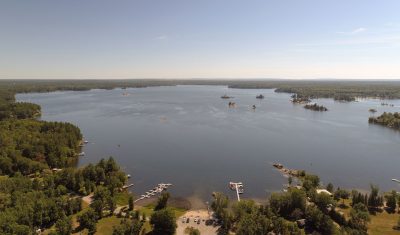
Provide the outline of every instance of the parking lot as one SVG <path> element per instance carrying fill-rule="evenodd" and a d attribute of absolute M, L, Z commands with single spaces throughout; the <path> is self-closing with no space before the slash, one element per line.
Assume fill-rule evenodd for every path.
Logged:
<path fill-rule="evenodd" d="M 178 218 L 177 225 L 178 225 L 177 230 L 177 235 L 185 235 L 185 229 L 188 227 L 192 227 L 198 229 L 202 235 L 212 235 L 217 234 L 217 231 L 218 227 L 212 224 L 210 224 L 209 216 L 207 210 L 192 210 L 194 211 L 189 211 L 187 212 L 182 216 Z"/>

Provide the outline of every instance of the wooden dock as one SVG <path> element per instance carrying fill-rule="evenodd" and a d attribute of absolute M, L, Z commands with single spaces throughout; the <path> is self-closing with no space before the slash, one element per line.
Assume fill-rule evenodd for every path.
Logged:
<path fill-rule="evenodd" d="M 240 203 L 240 194 L 243 194 L 244 192 L 244 188 L 242 187 L 244 187 L 242 182 L 236 182 L 238 183 L 232 182 L 229 183 L 229 188 L 236 191 L 237 199 Z"/>
<path fill-rule="evenodd" d="M 146 194 L 140 195 L 142 196 L 134 201 L 135 202 L 139 202 L 137 201 L 143 200 L 147 198 L 150 198 L 157 195 L 166 190 L 171 186 L 173 185 L 169 183 L 161 183 L 157 185 L 157 186 L 150 190 L 146 192 L 144 193 Z"/>

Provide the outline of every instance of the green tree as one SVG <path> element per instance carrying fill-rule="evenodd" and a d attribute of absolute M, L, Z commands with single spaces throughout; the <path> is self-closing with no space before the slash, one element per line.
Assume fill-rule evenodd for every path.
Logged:
<path fill-rule="evenodd" d="M 163 192 L 158 199 L 157 203 L 154 210 L 161 210 L 167 207 L 167 203 L 169 198 L 170 198 L 170 194 L 167 192 Z"/>
<path fill-rule="evenodd" d="M 57 233 L 60 235 L 68 235 L 72 233 L 72 221 L 70 217 L 66 217 L 64 214 L 63 218 L 59 219 L 56 223 L 55 225 Z"/>
<path fill-rule="evenodd" d="M 175 216 L 174 212 L 169 209 L 163 209 L 154 212 L 151 217 L 150 222 L 153 228 L 153 234 L 156 235 L 172 235 L 175 233 L 177 225 Z"/>
<path fill-rule="evenodd" d="M 393 191 L 387 196 L 386 200 L 386 204 L 389 209 L 392 213 L 396 211 L 397 199 L 397 192 L 395 190 L 391 190 Z"/>
<path fill-rule="evenodd" d="M 329 196 L 327 193 L 322 192 L 318 194 L 317 194 L 315 199 L 315 203 L 321 211 L 326 212 L 327 212 L 328 208 L 334 205 L 334 202 L 330 194 Z"/>
<path fill-rule="evenodd" d="M 91 209 L 92 207 L 94 211 L 95 212 L 97 217 L 100 218 L 102 218 L 103 214 L 103 210 L 104 206 L 102 201 L 97 199 L 98 200 L 93 200 L 91 204 L 90 205 Z"/>
<path fill-rule="evenodd" d="M 128 204 L 128 208 L 131 212 L 134 208 L 134 203 L 133 196 L 130 195 L 129 197 Z"/>
<path fill-rule="evenodd" d="M 185 233 L 186 233 L 190 235 L 200 235 L 200 231 L 197 229 L 193 227 L 188 227 L 185 229 Z"/>
<path fill-rule="evenodd" d="M 313 228 L 315 230 L 321 233 L 322 234 L 334 234 L 335 228 L 335 226 L 331 218 L 320 211 L 317 207 L 313 206 L 308 206 L 306 212 L 306 216 L 307 224 Z"/>
<path fill-rule="evenodd" d="M 332 183 L 328 183 L 327 187 L 325 188 L 331 193 L 333 193 L 334 187 Z"/>
<path fill-rule="evenodd" d="M 269 202 L 272 211 L 276 214 L 282 216 L 286 218 L 290 218 L 295 210 L 298 209 L 297 211 L 304 212 L 306 207 L 306 193 L 303 191 L 295 188 L 291 188 L 288 192 L 282 193 L 275 193 L 271 195 Z"/>
<path fill-rule="evenodd" d="M 141 230 L 142 230 L 143 224 L 141 221 L 137 220 L 129 220 L 123 219 L 125 220 L 122 220 L 119 226 L 117 226 L 113 227 L 113 235 L 139 235 Z"/>
<path fill-rule="evenodd" d="M 350 197 L 350 193 L 346 190 L 338 188 L 335 192 L 334 195 L 334 199 L 337 200 L 342 199 L 342 204 L 340 205 L 345 205 L 345 201 L 344 200 L 349 198 Z"/>
<path fill-rule="evenodd" d="M 370 184 L 371 190 L 371 192 L 368 198 L 368 206 L 374 208 L 376 208 L 383 205 L 383 201 L 382 200 L 379 196 L 379 190 L 378 186 Z"/>
<path fill-rule="evenodd" d="M 78 216 L 78 221 L 80 225 L 80 227 L 85 228 L 89 229 L 89 233 L 94 234 L 96 231 L 96 224 L 98 217 L 97 213 L 91 208 L 89 208 L 89 209 Z"/>
<path fill-rule="evenodd" d="M 224 194 L 218 192 L 213 194 L 214 198 L 213 202 L 211 203 L 211 207 L 215 213 L 217 219 L 222 219 L 222 215 L 224 211 L 228 206 L 229 200 Z"/>
<path fill-rule="evenodd" d="M 350 227 L 359 231 L 366 235 L 367 232 L 367 225 L 370 220 L 369 213 L 367 208 L 364 204 L 360 203 L 359 203 L 355 205 L 354 205 L 350 212 L 350 218 L 349 223 Z"/>

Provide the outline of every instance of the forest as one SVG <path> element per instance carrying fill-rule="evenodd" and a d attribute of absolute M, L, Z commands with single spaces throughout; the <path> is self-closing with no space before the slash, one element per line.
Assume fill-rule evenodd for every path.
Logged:
<path fill-rule="evenodd" d="M 112 211 L 115 206 L 115 199 L 114 194 L 126 183 L 126 176 L 113 159 L 102 160 L 96 165 L 89 165 L 83 168 L 74 168 L 74 161 L 79 153 L 82 136 L 79 128 L 69 123 L 40 121 L 36 118 L 40 116 L 40 106 L 35 104 L 15 102 L 14 94 L 15 90 L 1 87 L 0 100 L 0 234 L 35 234 L 39 231 L 55 226 L 57 234 L 71 234 L 72 230 L 71 216 L 82 210 L 82 196 L 94 193 L 93 209 L 96 213 L 95 218 L 101 218 L 101 213 L 107 209 Z M 80 227 L 90 226 L 83 219 Z M 39 87 L 35 92 L 46 88 Z"/>
<path fill-rule="evenodd" d="M 321 187 L 318 176 L 312 175 L 306 175 L 302 183 L 302 187 L 289 187 L 288 191 L 283 193 L 275 193 L 270 196 L 267 204 L 263 205 L 257 205 L 254 201 L 248 200 L 233 203 L 229 202 L 228 198 L 222 194 L 216 194 L 212 207 L 221 221 L 222 226 L 221 229 L 222 234 L 228 234 L 228 231 L 233 231 L 237 234 L 267 234 L 272 231 L 275 234 L 319 234 L 367 234 L 370 221 L 373 214 L 380 213 L 386 200 L 387 210 L 391 213 L 396 213 L 396 207 L 399 202 L 396 192 L 388 194 L 385 198 L 379 194 L 379 189 L 375 186 L 371 185 L 371 189 L 370 193 L 361 193 L 356 190 L 350 191 L 338 188 L 335 190 L 332 184 L 327 184 L 328 193 L 323 192 L 317 193 L 316 189 Z M 346 216 L 341 212 L 341 208 L 345 208 L 350 212 Z M 351 201 L 351 204 L 344 204 L 344 200 Z"/>

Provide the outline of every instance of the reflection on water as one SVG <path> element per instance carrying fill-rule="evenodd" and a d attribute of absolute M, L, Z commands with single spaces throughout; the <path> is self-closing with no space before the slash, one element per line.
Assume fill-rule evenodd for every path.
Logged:
<path fill-rule="evenodd" d="M 288 102 L 291 95 L 275 93 L 271 90 L 228 89 L 222 86 L 178 86 L 176 87 L 156 87 L 148 88 L 59 92 L 39 94 L 19 94 L 16 99 L 37 103 L 42 106 L 44 120 L 67 121 L 78 125 L 87 139 L 92 142 L 84 148 L 86 156 L 80 158 L 79 164 L 83 165 L 112 155 L 127 173 L 132 175 L 132 181 L 135 185 L 133 191 L 139 195 L 153 185 L 163 182 L 173 183 L 172 194 L 179 196 L 191 196 L 195 194 L 207 199 L 212 191 L 223 191 L 229 193 L 227 185 L 229 181 L 242 181 L 246 187 L 244 197 L 264 198 L 267 193 L 279 190 L 286 181 L 271 165 L 272 162 L 279 162 L 291 168 L 303 169 L 320 175 L 324 183 L 332 182 L 335 186 L 362 188 L 368 188 L 370 183 L 379 184 L 383 190 L 399 187 L 390 180 L 400 176 L 398 169 L 400 162 L 399 150 L 400 134 L 390 129 L 368 124 L 369 108 L 378 109 L 377 116 L 384 111 L 399 111 L 400 100 L 387 101 L 396 107 L 380 106 L 381 101 L 364 99 L 358 102 L 341 103 L 328 99 L 321 99 L 316 101 L 328 108 L 329 112 L 314 112 Z M 237 103 L 233 109 L 228 107 L 229 100 L 219 98 L 224 94 L 236 97 L 230 101 Z M 261 100 L 254 97 L 262 93 L 266 98 Z M 256 110 L 251 109 L 252 104 L 257 106 Z M 130 95 L 122 95 L 125 91 Z"/>

